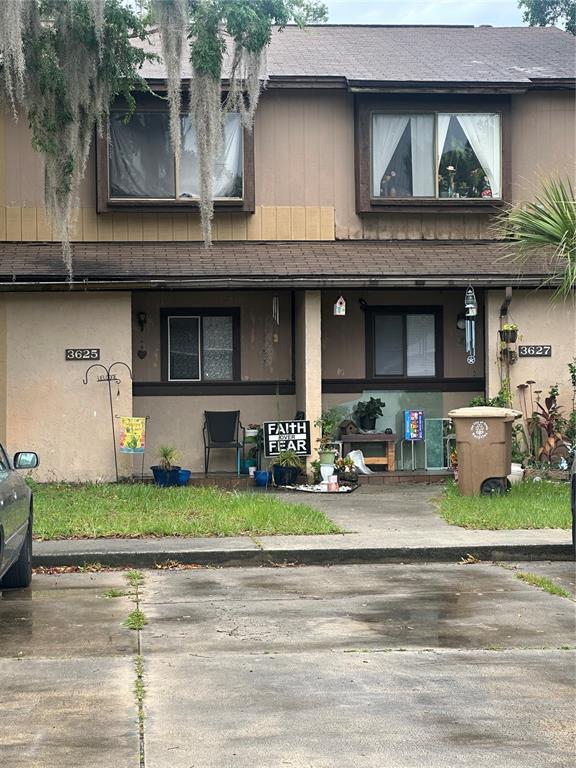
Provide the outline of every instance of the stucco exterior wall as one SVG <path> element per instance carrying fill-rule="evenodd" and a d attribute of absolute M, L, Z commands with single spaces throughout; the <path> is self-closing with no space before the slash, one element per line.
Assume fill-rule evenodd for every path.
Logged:
<path fill-rule="evenodd" d="M 150 475 L 149 467 L 157 463 L 156 451 L 159 445 L 174 445 L 179 452 L 179 464 L 195 473 L 204 473 L 204 455 L 202 430 L 205 410 L 225 411 L 230 410 L 240 410 L 241 421 L 244 426 L 269 420 L 288 419 L 293 418 L 295 411 L 295 399 L 293 395 L 281 396 L 186 396 L 134 397 L 134 415 L 148 416 L 147 429 L 146 453 L 144 457 L 144 474 Z M 235 453 L 232 449 L 212 450 L 210 461 L 210 472 L 226 471 L 235 473 Z M 135 473 L 140 472 L 140 458 L 135 463 Z"/>
<path fill-rule="evenodd" d="M 513 291 L 507 322 L 516 323 L 519 327 L 518 344 L 552 344 L 552 356 L 548 358 L 523 357 L 510 367 L 510 382 L 515 407 L 522 409 L 517 386 L 531 380 L 535 382 L 533 390 L 542 390 L 546 395 L 550 386 L 560 384 L 560 404 L 566 409 L 570 407 L 571 395 L 569 374 L 567 365 L 576 358 L 576 300 L 574 296 L 565 302 L 552 303 L 552 291 L 542 289 L 538 291 L 517 290 Z M 499 319 L 500 307 L 504 298 L 504 291 L 487 291 L 487 389 L 490 397 L 496 395 L 506 374 L 499 359 Z"/>
<path fill-rule="evenodd" d="M 110 480 L 115 476 L 107 383 L 97 383 L 96 376 L 105 372 L 97 369 L 91 372 L 88 385 L 82 383 L 89 361 L 65 362 L 65 348 L 98 347 L 101 351 L 101 363 L 108 365 L 117 360 L 131 363 L 132 353 L 130 327 L 131 302 L 129 293 L 1 294 L 0 299 L 0 317 L 6 317 L 6 371 L 5 375 L 6 409 L 3 427 L 9 452 L 26 449 L 38 451 L 41 465 L 32 476 L 41 481 L 68 480 Z M 122 380 L 117 397 L 117 387 L 113 385 L 113 407 L 115 415 L 132 415 L 131 382 L 122 367 L 117 373 Z M 120 474 L 132 474 L 131 458 L 120 457 Z"/>

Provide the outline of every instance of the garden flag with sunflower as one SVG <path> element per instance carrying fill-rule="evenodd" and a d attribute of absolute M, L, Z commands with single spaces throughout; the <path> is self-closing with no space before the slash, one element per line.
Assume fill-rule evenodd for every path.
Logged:
<path fill-rule="evenodd" d="M 120 417 L 120 452 L 125 453 L 144 453 L 145 447 L 145 427 L 146 421 L 145 417 Z"/>

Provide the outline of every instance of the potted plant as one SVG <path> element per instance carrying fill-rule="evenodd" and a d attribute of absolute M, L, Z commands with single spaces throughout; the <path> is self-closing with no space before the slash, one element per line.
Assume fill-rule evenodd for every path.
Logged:
<path fill-rule="evenodd" d="M 251 423 L 245 428 L 244 433 L 244 440 L 246 444 L 256 444 L 258 441 L 258 436 L 260 425 Z"/>
<path fill-rule="evenodd" d="M 304 467 L 304 463 L 301 457 L 293 450 L 284 450 L 279 453 L 278 457 L 276 457 L 272 466 L 274 482 L 278 486 L 295 485 L 297 481 L 298 476 Z"/>
<path fill-rule="evenodd" d="M 345 485 L 350 486 L 358 484 L 358 474 L 356 466 L 352 458 L 347 456 L 337 460 L 335 465 L 339 483 L 341 485 Z"/>
<path fill-rule="evenodd" d="M 376 420 L 378 417 L 383 415 L 383 410 L 385 403 L 379 398 L 375 398 L 371 397 L 368 401 L 359 401 L 354 410 L 354 417 L 362 430 L 367 431 L 371 431 L 375 430 Z"/>
<path fill-rule="evenodd" d="M 178 455 L 178 451 L 174 446 L 166 445 L 161 445 L 156 452 L 159 459 L 158 465 L 151 466 L 156 484 L 162 487 L 176 486 L 178 483 L 179 473 L 182 467 L 175 465 Z"/>
<path fill-rule="evenodd" d="M 516 342 L 518 334 L 518 325 L 511 323 L 505 323 L 499 331 L 500 339 L 507 344 Z"/>
<path fill-rule="evenodd" d="M 334 408 L 326 411 L 314 422 L 314 426 L 320 427 L 321 433 L 318 449 L 320 464 L 329 464 L 333 465 L 336 457 L 337 451 L 327 447 L 335 438 L 336 432 L 341 419 L 337 410 Z"/>

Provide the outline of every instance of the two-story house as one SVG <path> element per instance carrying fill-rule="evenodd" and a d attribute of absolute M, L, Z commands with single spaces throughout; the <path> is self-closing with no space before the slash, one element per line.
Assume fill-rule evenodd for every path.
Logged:
<path fill-rule="evenodd" d="M 76 359 L 69 349 L 99 349 L 102 364 L 123 361 L 132 368 L 133 382 L 122 366 L 112 390 L 114 415 L 147 415 L 147 468 L 159 443 L 176 444 L 186 466 L 203 471 L 203 411 L 240 409 L 243 424 L 293 416 L 300 409 L 314 422 L 322 410 L 338 404 L 350 409 L 366 396 L 380 396 L 387 404 L 378 426 L 398 430 L 399 413 L 412 407 L 438 419 L 478 394 L 494 395 L 509 376 L 512 388 L 530 378 L 542 389 L 567 379 L 567 363 L 576 356 L 576 313 L 574 301 L 552 306 L 550 288 L 536 291 L 550 271 L 544 255 L 522 266 L 505 258 L 493 223 L 504 206 L 533 197 L 542 178 L 558 174 L 575 179 L 575 39 L 556 28 L 324 26 L 276 32 L 268 54 L 268 82 L 258 107 L 253 134 L 243 132 L 234 114 L 225 123 L 225 148 L 215 172 L 214 244 L 207 250 L 201 240 L 194 126 L 182 115 L 183 152 L 177 167 L 170 149 L 166 103 L 141 95 L 135 116 L 125 125 L 121 103 L 111 113 L 108 136 L 98 140 L 82 188 L 73 248 L 74 280 L 68 283 L 61 248 L 44 216 L 42 167 L 24 125 L 3 114 L 0 127 L 0 437 L 11 448 L 24 445 L 42 454 L 41 478 L 98 479 L 114 475 L 108 387 L 92 376 L 82 383 L 91 359 Z M 551 357 L 521 358 L 511 366 L 500 353 L 498 330 L 503 321 L 518 323 L 525 344 L 551 346 Z M 464 295 L 471 284 L 478 303 L 474 360 L 465 348 Z M 153 89 L 165 87 L 162 63 L 148 64 L 144 73 Z M 213 464 L 233 469 L 229 452 Z M 123 456 L 120 471 L 131 472 L 131 463 Z M 342 296 L 346 314 L 334 308 Z"/>

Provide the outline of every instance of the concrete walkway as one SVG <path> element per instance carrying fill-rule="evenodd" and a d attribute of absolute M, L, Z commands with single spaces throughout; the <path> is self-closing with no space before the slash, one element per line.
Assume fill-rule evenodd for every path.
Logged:
<path fill-rule="evenodd" d="M 163 538 L 42 541 L 34 544 L 34 566 L 79 565 L 91 562 L 118 566 L 151 567 L 166 560 L 221 566 L 280 564 L 286 562 L 303 564 L 413 562 L 427 561 L 454 562 L 470 554 L 484 560 L 570 560 L 572 556 L 570 531 L 555 529 L 533 530 L 469 530 L 449 525 L 436 514 L 432 499 L 441 491 L 426 484 L 384 488 L 361 487 L 350 495 L 290 494 L 295 502 L 307 503 L 324 511 L 345 533 L 336 535 L 323 535 L 210 538 L 167 537 Z"/>

